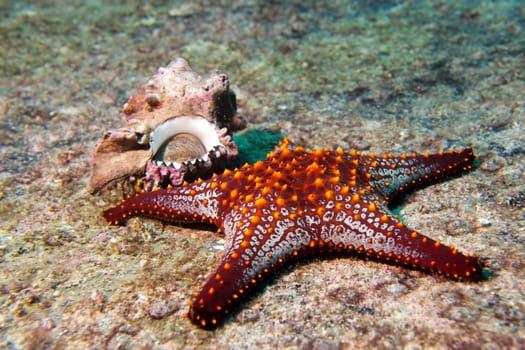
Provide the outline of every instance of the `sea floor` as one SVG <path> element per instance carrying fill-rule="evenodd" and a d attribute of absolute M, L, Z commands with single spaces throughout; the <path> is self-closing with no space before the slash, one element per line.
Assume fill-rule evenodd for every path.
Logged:
<path fill-rule="evenodd" d="M 494 349 L 525 348 L 525 8 L 521 1 L 308 1 L 271 2 L 246 0 L 242 1 L 156 2 L 131 1 L 126 5 L 110 5 L 104 1 L 44 1 L 0 5 L 0 349 L 195 349 L 288 349 L 428 349 Z M 458 282 L 420 272 L 356 258 L 317 259 L 289 266 L 218 329 L 210 332 L 195 327 L 184 317 L 190 300 L 219 259 L 223 238 L 219 233 L 163 224 L 153 220 L 133 219 L 125 227 L 108 227 L 100 212 L 120 200 L 114 193 L 92 196 L 86 190 L 92 152 L 103 131 L 123 125 L 117 114 L 124 103 L 156 70 L 178 56 L 185 57 L 196 71 L 206 72 L 218 67 L 227 74 L 237 95 L 239 112 L 248 120 L 248 128 L 277 130 L 308 149 L 324 147 L 383 153 L 434 152 L 473 146 L 481 162 L 477 169 L 461 177 L 416 192 L 404 202 L 400 213 L 408 226 L 463 251 L 483 256 L 489 265 L 486 280 L 475 283 Z"/>

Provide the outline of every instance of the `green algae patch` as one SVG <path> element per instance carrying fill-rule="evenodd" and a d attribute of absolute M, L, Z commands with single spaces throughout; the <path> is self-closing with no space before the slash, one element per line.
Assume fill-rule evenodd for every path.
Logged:
<path fill-rule="evenodd" d="M 275 132 L 265 129 L 251 129 L 233 136 L 233 138 L 239 149 L 239 157 L 231 162 L 228 167 L 234 168 L 239 167 L 246 163 L 252 164 L 260 160 L 264 160 L 269 152 L 285 137 L 281 132 Z"/>

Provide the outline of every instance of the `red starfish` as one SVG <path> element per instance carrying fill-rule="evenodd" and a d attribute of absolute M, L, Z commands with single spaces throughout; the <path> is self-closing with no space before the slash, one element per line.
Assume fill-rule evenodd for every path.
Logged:
<path fill-rule="evenodd" d="M 379 260 L 433 272 L 457 279 L 480 279 L 482 267 L 477 257 L 460 253 L 457 249 L 443 245 L 406 227 L 387 207 L 388 203 L 402 193 L 412 189 L 470 169 L 475 157 L 471 149 L 461 151 L 428 155 L 377 156 L 373 154 L 363 155 L 357 152 L 330 151 L 326 149 L 308 152 L 301 147 L 290 149 L 286 139 L 278 151 L 270 153 L 266 160 L 215 176 L 208 180 L 187 184 L 180 187 L 140 194 L 123 201 L 121 205 L 104 212 L 104 217 L 112 224 L 119 224 L 133 216 L 145 216 L 171 222 L 206 222 L 216 225 L 226 236 L 225 250 L 221 262 L 190 306 L 189 317 L 192 322 L 204 328 L 215 328 L 238 302 L 272 271 L 296 256 L 335 251 L 354 251 Z"/>

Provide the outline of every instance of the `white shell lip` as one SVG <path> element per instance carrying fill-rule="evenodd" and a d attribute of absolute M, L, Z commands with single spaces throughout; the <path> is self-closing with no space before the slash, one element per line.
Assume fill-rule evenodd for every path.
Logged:
<path fill-rule="evenodd" d="M 186 133 L 193 135 L 198 138 L 205 147 L 208 153 L 216 147 L 223 146 L 217 133 L 215 124 L 202 117 L 184 116 L 179 116 L 169 119 L 160 125 L 151 133 L 150 140 L 150 145 L 153 158 L 159 150 L 164 144 L 168 140 L 177 134 Z"/>

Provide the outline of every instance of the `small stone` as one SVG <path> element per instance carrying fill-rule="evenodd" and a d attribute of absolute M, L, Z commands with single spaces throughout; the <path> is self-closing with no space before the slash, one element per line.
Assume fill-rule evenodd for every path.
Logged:
<path fill-rule="evenodd" d="M 169 10 L 168 15 L 170 17 L 184 17 L 193 15 L 199 12 L 200 10 L 200 5 L 199 5 L 195 3 L 185 3 L 187 4 L 182 4 L 175 7 Z"/>
<path fill-rule="evenodd" d="M 340 343 L 340 342 L 329 339 L 323 339 L 318 338 L 311 340 L 304 349 L 319 350 L 337 350 L 341 349 L 345 347 L 344 344 Z"/>
<path fill-rule="evenodd" d="M 506 162 L 504 158 L 499 156 L 495 154 L 490 154 L 482 163 L 479 168 L 483 171 L 490 172 L 495 172 L 499 170 L 503 167 L 506 166 Z"/>
<path fill-rule="evenodd" d="M 44 235 L 43 239 L 45 244 L 52 247 L 62 246 L 64 244 L 61 240 L 59 234 L 55 232 L 48 232 Z"/>
<path fill-rule="evenodd" d="M 482 227 L 486 227 L 491 225 L 492 223 L 492 221 L 488 218 L 479 218 L 479 223 Z"/>
<path fill-rule="evenodd" d="M 45 330 L 51 330 L 55 328 L 56 326 L 56 325 L 55 321 L 51 318 L 45 318 L 40 321 L 41 328 Z"/>
<path fill-rule="evenodd" d="M 149 316 L 154 319 L 161 319 L 173 313 L 178 310 L 178 307 L 176 303 L 168 301 L 162 300 L 158 300 L 153 302 L 147 311 Z"/>
<path fill-rule="evenodd" d="M 258 310 L 249 309 L 245 309 L 238 313 L 235 318 L 236 321 L 241 324 L 252 323 L 258 321 L 260 318 L 260 314 Z"/>

